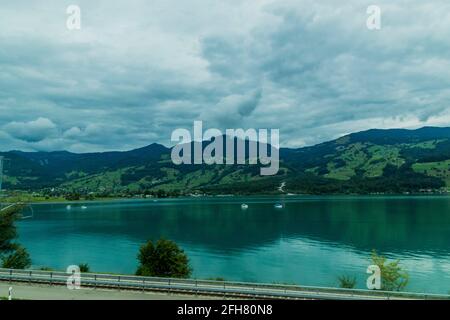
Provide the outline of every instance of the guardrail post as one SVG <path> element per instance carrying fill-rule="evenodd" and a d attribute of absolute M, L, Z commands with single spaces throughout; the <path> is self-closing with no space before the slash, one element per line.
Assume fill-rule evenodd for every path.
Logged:
<path fill-rule="evenodd" d="M 30 269 L 29 274 L 29 284 L 31 284 L 32 276 L 32 272 Z"/>
<path fill-rule="evenodd" d="M 94 289 L 97 289 L 97 274 L 95 274 L 94 277 Z"/>
<path fill-rule="evenodd" d="M 169 291 L 169 296 L 171 293 L 171 279 L 168 279 L 168 283 L 169 289 L 168 287 Z"/>
<path fill-rule="evenodd" d="M 121 278 L 122 277 L 118 276 L 118 287 L 120 292 L 121 286 L 120 280 L 121 282 Z"/>
<path fill-rule="evenodd" d="M 10 284 L 12 281 L 12 269 L 8 270 L 10 271 Z"/>
<path fill-rule="evenodd" d="M 145 279 L 143 279 L 142 291 L 145 292 Z"/>
<path fill-rule="evenodd" d="M 52 279 L 53 281 L 53 272 L 51 272 L 50 275 L 50 283 L 51 287 L 53 283 Z"/>

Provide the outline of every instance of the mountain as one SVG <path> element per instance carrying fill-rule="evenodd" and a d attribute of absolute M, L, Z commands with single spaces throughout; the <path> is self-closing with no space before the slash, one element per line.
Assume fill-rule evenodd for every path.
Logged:
<path fill-rule="evenodd" d="M 4 188 L 22 190 L 41 190 L 56 189 L 64 193 L 94 193 L 106 195 L 129 193 L 145 193 L 169 192 L 182 193 L 203 192 L 212 194 L 245 193 L 277 193 L 281 192 L 304 193 L 372 193 L 385 192 L 389 193 L 416 192 L 423 190 L 446 190 L 450 185 L 450 128 L 426 127 L 416 130 L 395 129 L 385 130 L 374 129 L 347 135 L 335 140 L 308 147 L 296 149 L 280 148 L 280 169 L 277 175 L 266 177 L 260 176 L 260 165 L 174 165 L 170 158 L 171 149 L 158 144 L 153 144 L 146 147 L 125 152 L 113 152 L 78 154 L 63 151 L 59 152 L 29 152 L 13 151 L 0 154 L 9 160 L 5 163 Z"/>

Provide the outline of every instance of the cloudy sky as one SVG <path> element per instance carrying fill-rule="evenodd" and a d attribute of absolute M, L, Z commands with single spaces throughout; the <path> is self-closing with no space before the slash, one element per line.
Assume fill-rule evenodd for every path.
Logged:
<path fill-rule="evenodd" d="M 16 0 L 2 2 L 0 9 L 0 150 L 67 150 L 75 152 L 125 150 L 158 142 L 169 145 L 171 132 L 177 128 L 191 128 L 194 120 L 203 120 L 208 128 L 279 128 L 282 146 L 297 147 L 314 144 L 352 132 L 373 128 L 414 128 L 426 125 L 450 126 L 450 2 L 446 0 L 346 0 L 150 0 L 84 1 Z M 68 30 L 66 8 L 74 3 L 81 8 L 82 30 Z M 366 27 L 367 7 L 373 3 L 381 8 L 381 30 L 370 30 Z"/>

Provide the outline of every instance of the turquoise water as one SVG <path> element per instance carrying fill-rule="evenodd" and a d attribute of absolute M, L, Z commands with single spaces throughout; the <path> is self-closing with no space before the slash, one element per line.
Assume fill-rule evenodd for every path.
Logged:
<path fill-rule="evenodd" d="M 365 271 L 370 262 L 370 253 L 373 248 L 392 259 L 399 259 L 410 275 L 410 283 L 407 288 L 411 291 L 445 293 L 450 292 L 450 197 L 296 197 L 281 198 L 255 197 L 199 198 L 160 200 L 140 200 L 78 204 L 72 205 L 72 210 L 67 210 L 65 204 L 48 204 L 34 205 L 34 217 L 19 222 L 20 241 L 31 253 L 34 265 L 63 269 L 72 264 L 88 263 L 93 271 L 103 272 L 134 273 L 137 265 L 136 256 L 140 245 L 149 239 L 157 239 L 162 236 L 175 241 L 187 252 L 194 270 L 193 276 L 199 278 L 221 277 L 229 280 L 290 283 L 317 286 L 337 286 L 337 276 L 346 274 L 358 277 L 358 287 L 364 288 L 366 276 Z M 274 204 L 279 202 L 285 204 L 283 209 L 274 209 Z M 240 208 L 242 203 L 247 203 L 250 207 L 244 211 Z M 86 205 L 88 209 L 82 210 L 81 205 Z"/>

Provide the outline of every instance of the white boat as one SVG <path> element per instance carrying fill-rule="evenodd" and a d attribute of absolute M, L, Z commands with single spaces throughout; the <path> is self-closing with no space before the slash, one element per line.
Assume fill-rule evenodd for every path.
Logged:
<path fill-rule="evenodd" d="M 83 210 L 86 210 L 88 208 L 85 206 L 81 206 L 82 211 Z"/>
<path fill-rule="evenodd" d="M 245 210 L 248 209 L 249 206 L 246 204 L 242 204 L 241 207 L 241 209 Z"/>
<path fill-rule="evenodd" d="M 281 204 L 276 204 L 273 206 L 277 209 L 283 209 L 283 205 Z"/>
<path fill-rule="evenodd" d="M 66 208 L 66 210 L 71 210 L 71 205 L 67 205 Z"/>

